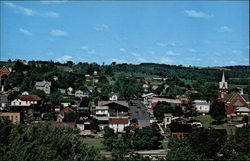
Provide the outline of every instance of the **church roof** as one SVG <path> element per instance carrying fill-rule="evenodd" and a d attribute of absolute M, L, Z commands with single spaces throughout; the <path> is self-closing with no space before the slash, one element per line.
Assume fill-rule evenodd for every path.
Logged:
<path fill-rule="evenodd" d="M 225 102 L 231 102 L 236 95 L 239 94 L 239 95 L 241 94 L 237 93 L 232 93 L 228 94 L 225 94 L 224 98 Z M 248 103 L 249 99 L 249 95 L 248 94 L 244 94 L 240 96 L 242 96 Z"/>

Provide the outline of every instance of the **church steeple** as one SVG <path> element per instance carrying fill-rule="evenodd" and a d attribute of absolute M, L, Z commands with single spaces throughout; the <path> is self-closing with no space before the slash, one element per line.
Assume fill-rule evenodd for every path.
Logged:
<path fill-rule="evenodd" d="M 228 90 L 228 85 L 226 81 L 225 80 L 225 75 L 223 71 L 221 83 L 220 81 L 219 84 L 218 99 L 219 101 L 223 101 L 224 99 L 224 95 L 227 94 Z"/>
<path fill-rule="evenodd" d="M 219 89 L 228 89 L 228 86 L 226 81 L 225 80 L 225 76 L 223 71 L 222 80 L 223 81 L 219 82 Z"/>

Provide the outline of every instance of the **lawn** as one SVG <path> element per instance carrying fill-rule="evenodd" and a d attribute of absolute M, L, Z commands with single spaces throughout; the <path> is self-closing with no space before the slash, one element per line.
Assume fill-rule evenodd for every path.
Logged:
<path fill-rule="evenodd" d="M 226 129 L 228 134 L 233 134 L 235 131 L 235 126 L 236 124 L 240 124 L 240 122 L 231 122 L 229 121 L 223 124 L 217 125 L 209 124 L 214 121 L 216 120 L 213 119 L 208 115 L 204 116 L 199 116 L 192 118 L 198 120 L 202 122 L 204 127 L 206 128 L 211 127 L 217 129 Z"/>
<path fill-rule="evenodd" d="M 93 146 L 99 150 L 104 150 L 105 148 L 102 142 L 103 140 L 103 138 L 83 138 L 83 142 L 87 143 L 89 146 Z"/>

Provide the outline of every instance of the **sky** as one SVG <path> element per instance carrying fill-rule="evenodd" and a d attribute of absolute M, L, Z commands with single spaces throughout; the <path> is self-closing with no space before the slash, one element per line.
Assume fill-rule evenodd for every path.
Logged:
<path fill-rule="evenodd" d="M 60 61 L 58 62 L 74 61 L 75 63 L 82 62 L 96 62 L 99 64 L 109 64 L 114 61 L 117 63 L 128 63 L 137 64 L 145 62 L 149 62 L 165 64 L 190 66 L 214 66 L 245 65 L 249 65 L 249 1 L 243 1 L 136 1 L 45 1 L 1 1 L 1 44 L 0 49 L 1 53 L 0 57 L 1 61 L 10 59 Z"/>

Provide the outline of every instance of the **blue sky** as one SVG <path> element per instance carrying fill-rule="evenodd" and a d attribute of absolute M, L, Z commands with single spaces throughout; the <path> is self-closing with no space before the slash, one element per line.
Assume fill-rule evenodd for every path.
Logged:
<path fill-rule="evenodd" d="M 1 60 L 15 59 L 36 60 L 50 60 L 63 62 L 70 60 L 77 62 L 93 62 L 109 64 L 113 61 L 120 63 L 130 63 L 137 64 L 143 62 L 150 62 L 168 64 L 202 66 L 248 65 L 249 60 L 249 2 L 245 1 L 214 1 L 208 2 L 204 1 L 200 2 L 190 1 L 117 1 L 97 1 L 93 2 L 85 1 L 65 1 L 61 2 L 37 1 L 26 2 L 18 1 L 1 1 Z"/>

